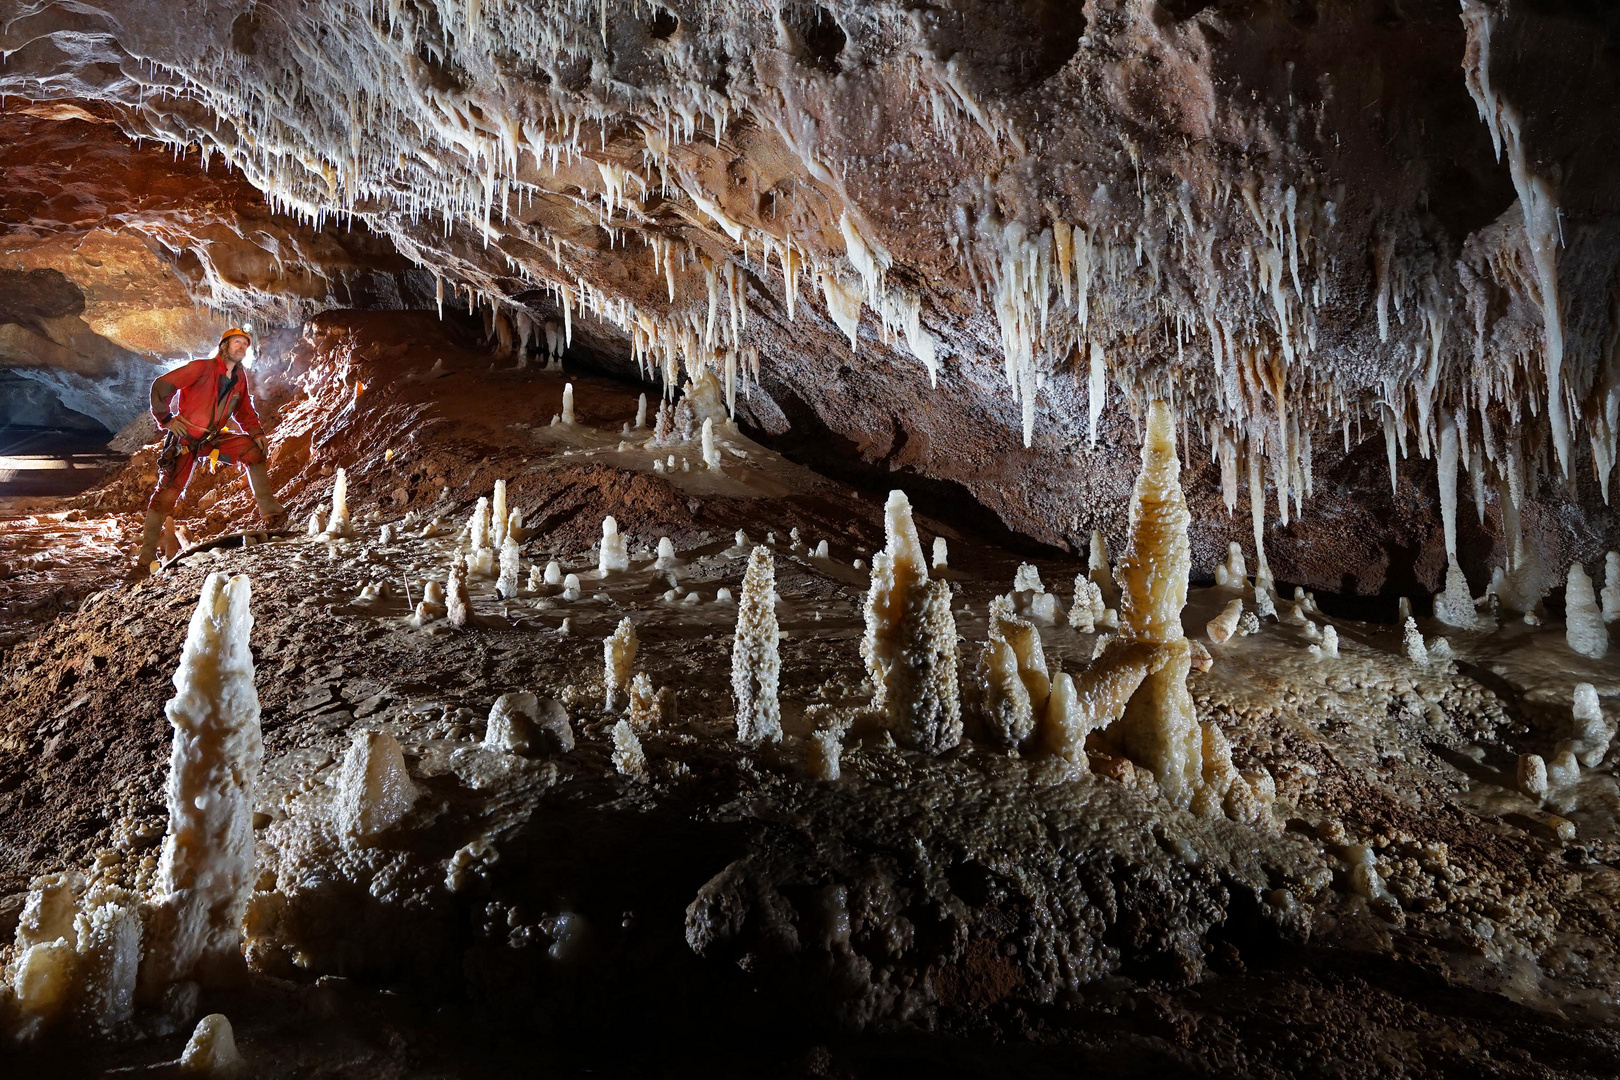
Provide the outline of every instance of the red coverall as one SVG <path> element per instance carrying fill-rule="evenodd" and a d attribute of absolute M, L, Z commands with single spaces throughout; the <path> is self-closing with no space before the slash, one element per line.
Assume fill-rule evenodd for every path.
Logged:
<path fill-rule="evenodd" d="M 177 391 L 179 404 L 173 415 L 185 421 L 189 437 L 182 441 L 180 456 L 171 468 L 161 469 L 158 486 L 147 508 L 168 517 L 182 493 L 198 458 L 218 449 L 221 461 L 251 466 L 264 463 L 263 426 L 251 401 L 249 373 L 244 365 L 237 365 L 235 381 L 221 398 L 221 390 L 227 380 L 227 362 L 218 355 L 194 360 L 161 376 L 153 389 L 154 419 L 164 422 L 157 403 L 166 406 Z M 242 434 L 221 432 L 221 428 L 232 419 L 244 430 Z"/>

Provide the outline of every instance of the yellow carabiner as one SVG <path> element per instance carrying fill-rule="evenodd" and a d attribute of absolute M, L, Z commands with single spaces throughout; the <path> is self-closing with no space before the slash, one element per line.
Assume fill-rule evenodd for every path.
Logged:
<path fill-rule="evenodd" d="M 217 469 L 219 457 L 219 449 L 212 450 L 209 456 L 209 464 L 210 474 L 213 474 Z"/>

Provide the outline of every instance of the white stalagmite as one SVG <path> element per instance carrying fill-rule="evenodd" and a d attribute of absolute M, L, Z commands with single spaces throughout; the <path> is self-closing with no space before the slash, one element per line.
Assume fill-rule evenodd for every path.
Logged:
<path fill-rule="evenodd" d="M 573 384 L 570 382 L 565 384 L 562 399 L 561 423 L 571 425 L 575 423 L 574 394 Z"/>
<path fill-rule="evenodd" d="M 745 743 L 780 740 L 782 736 L 778 692 L 781 665 L 778 646 L 780 636 L 775 612 L 774 563 L 770 549 L 762 545 L 754 548 L 743 580 L 732 652 L 732 686 L 735 703 L 738 738 Z"/>
<path fill-rule="evenodd" d="M 506 483 L 504 479 L 497 479 L 494 484 L 493 496 L 490 506 L 491 536 L 491 546 L 499 551 L 507 538 L 509 521 L 506 494 Z"/>
<path fill-rule="evenodd" d="M 548 698 L 542 699 L 530 692 L 513 692 L 501 695 L 494 703 L 488 717 L 483 745 L 487 748 L 524 755 L 551 752 L 569 753 L 574 749 L 575 741 L 566 711 L 560 703 Z"/>
<path fill-rule="evenodd" d="M 499 574 L 496 586 L 497 594 L 503 599 L 511 600 L 518 596 L 520 584 L 520 550 L 515 538 L 505 537 L 500 549 Z"/>
<path fill-rule="evenodd" d="M 637 430 L 644 429 L 646 425 L 647 401 L 647 397 L 645 393 L 641 393 L 639 397 L 637 411 L 634 426 Z"/>
<path fill-rule="evenodd" d="M 1566 640 L 1571 650 L 1593 659 L 1601 659 L 1606 653 L 1609 645 L 1608 632 L 1589 577 L 1581 563 L 1571 563 L 1568 573 L 1565 599 L 1566 617 Z"/>
<path fill-rule="evenodd" d="M 1601 592 L 1601 605 L 1605 623 L 1620 619 L 1620 553 L 1609 551 L 1605 557 L 1605 571 L 1604 586 Z"/>
<path fill-rule="evenodd" d="M 347 536 L 350 531 L 350 519 L 347 501 L 347 487 L 346 470 L 340 467 L 336 470 L 332 492 L 331 510 L 327 516 L 325 531 L 329 536 Z"/>
<path fill-rule="evenodd" d="M 487 549 L 490 545 L 490 512 L 489 499 L 481 496 L 477 501 L 474 511 L 469 521 L 469 534 L 471 551 L 476 552 Z"/>
<path fill-rule="evenodd" d="M 409 775 L 402 751 L 394 736 L 377 730 L 354 731 L 339 772 L 335 808 L 337 822 L 346 840 L 366 844 L 398 824 L 410 812 L 420 793 Z"/>
<path fill-rule="evenodd" d="M 141 972 L 142 985 L 154 992 L 181 980 L 207 981 L 231 974 L 241 966 L 242 919 L 256 880 L 252 803 L 263 757 L 259 705 L 249 638 L 253 621 L 250 608 L 251 588 L 248 577 L 211 574 L 205 581 L 173 680 L 176 692 L 164 709 L 175 731 L 166 791 L 170 820 L 158 867 L 148 923 L 149 942 Z"/>
<path fill-rule="evenodd" d="M 1403 628 L 1403 647 L 1408 659 L 1417 664 L 1427 665 L 1430 659 L 1428 649 L 1413 617 L 1407 616 L 1404 621 Z"/>
<path fill-rule="evenodd" d="M 871 582 L 864 611 L 865 630 L 860 648 L 874 687 L 873 707 L 883 714 L 897 741 L 910 748 L 939 754 L 960 742 L 962 728 L 957 680 L 957 639 L 949 586 L 942 580 L 931 580 L 908 500 L 902 491 L 894 490 L 886 503 L 886 547 L 872 557 Z"/>
<path fill-rule="evenodd" d="M 1068 616 L 1070 626 L 1082 633 L 1094 633 L 1099 622 L 1103 619 L 1106 608 L 1100 587 L 1083 573 L 1075 575 L 1073 599 Z"/>
<path fill-rule="evenodd" d="M 701 447 L 702 457 L 708 469 L 719 469 L 722 461 L 721 452 L 715 444 L 713 426 L 713 418 L 704 418 L 701 433 Z"/>
<path fill-rule="evenodd" d="M 546 563 L 544 571 L 544 584 L 552 586 L 562 585 L 563 577 L 559 561 L 551 560 Z"/>
<path fill-rule="evenodd" d="M 1206 632 L 1211 641 L 1219 644 L 1224 643 L 1235 634 L 1244 611 L 1242 598 L 1234 598 L 1225 606 L 1220 614 L 1206 624 Z"/>
<path fill-rule="evenodd" d="M 809 737 L 809 745 L 808 764 L 813 775 L 818 779 L 825 781 L 835 781 L 841 778 L 842 731 L 836 729 L 814 731 Z"/>
<path fill-rule="evenodd" d="M 1046 591 L 1040 578 L 1038 568 L 1028 563 L 1023 563 L 1017 569 L 1013 586 L 1013 593 L 1020 615 L 1043 625 L 1055 625 L 1058 620 L 1059 610 L 1056 597 Z"/>
<path fill-rule="evenodd" d="M 562 598 L 570 602 L 580 600 L 582 593 L 582 588 L 580 580 L 576 574 L 571 573 L 564 576 L 562 583 L 563 587 Z"/>
<path fill-rule="evenodd" d="M 937 572 L 948 568 L 949 562 L 947 540 L 941 536 L 936 536 L 932 542 L 932 569 Z"/>
<path fill-rule="evenodd" d="M 649 764 L 639 738 L 629 720 L 621 718 L 614 726 L 611 733 L 614 745 L 612 760 L 616 769 L 620 774 L 634 779 L 643 780 L 650 778 Z"/>
<path fill-rule="evenodd" d="M 1190 570 L 1190 551 L 1187 533 L 1190 516 L 1179 482 L 1180 463 L 1176 453 L 1174 418 L 1167 404 L 1156 399 L 1149 407 L 1141 457 L 1142 465 L 1130 502 L 1130 543 L 1119 564 L 1121 642 L 1162 648 L 1166 654 L 1163 665 L 1146 675 L 1111 734 L 1130 759 L 1152 770 L 1165 796 L 1182 807 L 1191 804 L 1204 770 L 1203 751 L 1204 739 L 1186 683 L 1192 657 L 1181 623 Z"/>
<path fill-rule="evenodd" d="M 77 959 L 79 991 L 78 1014 L 100 1032 L 109 1033 L 133 1015 L 142 942 L 143 926 L 136 897 L 127 890 L 113 886 L 96 886 L 91 889 L 74 920 L 74 946 Z"/>
<path fill-rule="evenodd" d="M 1224 562 L 1216 566 L 1214 573 L 1216 584 L 1220 587 L 1241 589 L 1247 586 L 1247 571 L 1245 559 L 1240 545 L 1235 541 L 1229 543 L 1228 554 Z"/>
<path fill-rule="evenodd" d="M 245 1062 L 237 1047 L 232 1027 L 227 1017 L 219 1013 L 213 1013 L 202 1018 L 196 1026 L 179 1060 L 178 1070 L 182 1075 L 223 1076 L 236 1075 L 244 1068 Z"/>
<path fill-rule="evenodd" d="M 1576 685 L 1573 692 L 1572 717 L 1574 724 L 1574 735 L 1572 739 L 1561 742 L 1558 748 L 1570 750 L 1583 767 L 1594 768 L 1601 765 L 1616 734 L 1616 727 L 1605 720 L 1597 692 L 1594 684 L 1582 682 Z"/>
<path fill-rule="evenodd" d="M 979 657 L 978 680 L 981 690 L 981 714 L 987 733 L 1000 744 L 1017 747 L 1030 737 L 1044 712 L 1051 689 L 1050 677 L 1038 631 L 1035 626 L 1015 613 L 1011 596 L 998 596 L 989 603 L 988 639 Z"/>
<path fill-rule="evenodd" d="M 1466 629 L 1471 629 L 1480 625 L 1481 619 L 1476 609 L 1466 577 L 1461 569 L 1454 561 L 1448 565 L 1445 590 L 1436 596 L 1434 602 L 1434 613 L 1436 620 L 1450 626 Z"/>
<path fill-rule="evenodd" d="M 605 707 L 609 712 L 618 707 L 621 694 L 630 681 L 638 644 L 637 634 L 631 620 L 627 617 L 622 619 L 614 633 L 604 640 L 604 687 Z"/>
<path fill-rule="evenodd" d="M 1329 624 L 1322 627 L 1320 643 L 1311 645 L 1310 650 L 1312 654 L 1322 658 L 1339 658 L 1339 637 L 1336 629 L 1333 625 Z"/>
<path fill-rule="evenodd" d="M 621 536 L 615 517 L 609 516 L 604 518 L 602 526 L 602 539 L 599 550 L 598 567 L 599 574 L 604 577 L 612 572 L 621 572 L 629 569 L 629 561 L 626 537 Z"/>
<path fill-rule="evenodd" d="M 466 583 L 467 572 L 464 559 L 459 554 L 453 556 L 445 588 L 446 615 L 449 622 L 456 627 L 465 627 L 470 615 L 470 600 Z"/>
<path fill-rule="evenodd" d="M 1270 580 L 1257 577 L 1255 581 L 1254 594 L 1256 609 L 1255 613 L 1257 618 L 1268 618 L 1276 619 L 1278 615 L 1273 594 L 1270 587 Z"/>
<path fill-rule="evenodd" d="M 674 569 L 678 564 L 675 548 L 671 540 L 666 536 L 659 539 L 657 547 L 654 568 L 660 570 Z"/>
<path fill-rule="evenodd" d="M 1099 588 L 1106 604 L 1113 601 L 1119 596 L 1111 571 L 1109 554 L 1106 542 L 1100 529 L 1093 529 L 1091 534 L 1088 558 L 1088 573 L 1090 578 Z"/>

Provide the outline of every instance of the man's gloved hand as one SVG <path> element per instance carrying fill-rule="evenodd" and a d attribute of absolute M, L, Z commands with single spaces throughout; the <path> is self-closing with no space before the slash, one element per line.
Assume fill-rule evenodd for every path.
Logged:
<path fill-rule="evenodd" d="M 184 420 L 178 417 L 172 417 L 163 427 L 164 430 L 171 432 L 182 438 L 187 437 L 189 433 L 187 424 Z"/>
<path fill-rule="evenodd" d="M 261 435 L 252 437 L 253 443 L 267 463 L 269 458 L 267 437 Z"/>

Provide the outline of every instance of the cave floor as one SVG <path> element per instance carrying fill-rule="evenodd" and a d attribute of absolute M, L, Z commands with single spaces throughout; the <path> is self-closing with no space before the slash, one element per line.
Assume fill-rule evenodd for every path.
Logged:
<path fill-rule="evenodd" d="M 908 752 L 858 721 L 846 740 L 839 780 L 818 779 L 806 735 L 832 718 L 857 717 L 871 693 L 859 652 L 866 560 L 882 538 L 880 505 L 726 432 L 723 469 L 705 470 L 695 445 L 648 448 L 645 432 L 619 430 L 636 398 L 611 384 L 577 380 L 582 421 L 571 428 L 513 418 L 548 414 L 562 381 L 551 373 L 504 379 L 480 430 L 436 424 L 406 383 L 342 425 L 343 385 L 287 408 L 276 459 L 286 499 L 306 515 L 331 488 L 314 431 L 341 433 L 326 451 L 350 462 L 355 534 L 201 550 L 139 586 L 110 585 L 143 463 L 68 508 L 8 518 L 6 535 L 38 537 L 41 580 L 81 574 L 83 597 L 18 625 L 0 662 L 0 937 L 8 939 L 30 879 L 67 869 L 138 888 L 150 881 L 164 826 L 170 678 L 205 574 L 248 574 L 266 763 L 256 800 L 261 878 L 247 924 L 248 983 L 202 1001 L 228 1014 L 256 1075 L 450 1077 L 526 1075 L 1060 1076 L 1064 1075 L 1603 1076 L 1614 1073 L 1620 881 L 1616 786 L 1608 763 L 1542 802 L 1518 794 L 1514 770 L 1520 752 L 1548 753 L 1569 731 L 1569 687 L 1586 680 L 1612 700 L 1620 667 L 1575 656 L 1557 626 L 1449 634 L 1457 659 L 1413 664 L 1395 627 L 1288 612 L 1256 634 L 1208 646 L 1214 665 L 1188 681 L 1201 718 L 1220 727 L 1239 767 L 1269 772 L 1277 798 L 1255 823 L 1171 807 L 1141 770 L 1099 752 L 1083 767 L 970 739 L 938 759 Z M 501 476 L 529 522 L 523 567 L 555 557 L 584 580 L 578 601 L 547 585 L 504 601 L 476 577 L 468 626 L 409 621 L 423 578 L 442 577 L 467 508 Z M 786 739 L 752 750 L 735 742 L 729 681 L 732 628 L 746 553 L 735 531 L 776 549 Z M 393 734 L 423 795 L 398 827 L 358 848 L 334 832 L 338 767 L 355 730 Z M 641 729 L 646 775 L 620 772 L 603 687 L 602 640 L 627 616 L 641 640 L 635 668 L 673 692 L 674 708 Z M 1019 558 L 922 519 L 924 533 L 945 536 L 969 702 L 989 599 L 1009 589 Z M 147 1029 L 108 1044 L 50 1041 L 17 1058 L 24 1070 L 141 1071 L 175 1059 L 186 1033 Z M 578 745 L 524 757 L 482 745 L 496 696 L 523 689 L 563 704 Z M 199 536 L 242 524 L 246 495 L 225 476 L 186 495 Z M 631 568 L 598 579 L 590 544 L 611 512 L 631 539 Z M 1049 663 L 1076 671 L 1092 658 L 1098 639 L 1060 624 L 1040 629 Z M 1193 638 L 1226 601 L 1249 592 L 1194 588 L 1183 622 Z M 1065 601 L 1079 563 L 1037 559 L 1047 587 Z M 1313 627 L 1333 622 L 1341 657 L 1313 656 Z M 652 566 L 658 536 L 675 539 L 677 568 Z M 439 417 L 469 406 L 441 392 Z"/>

